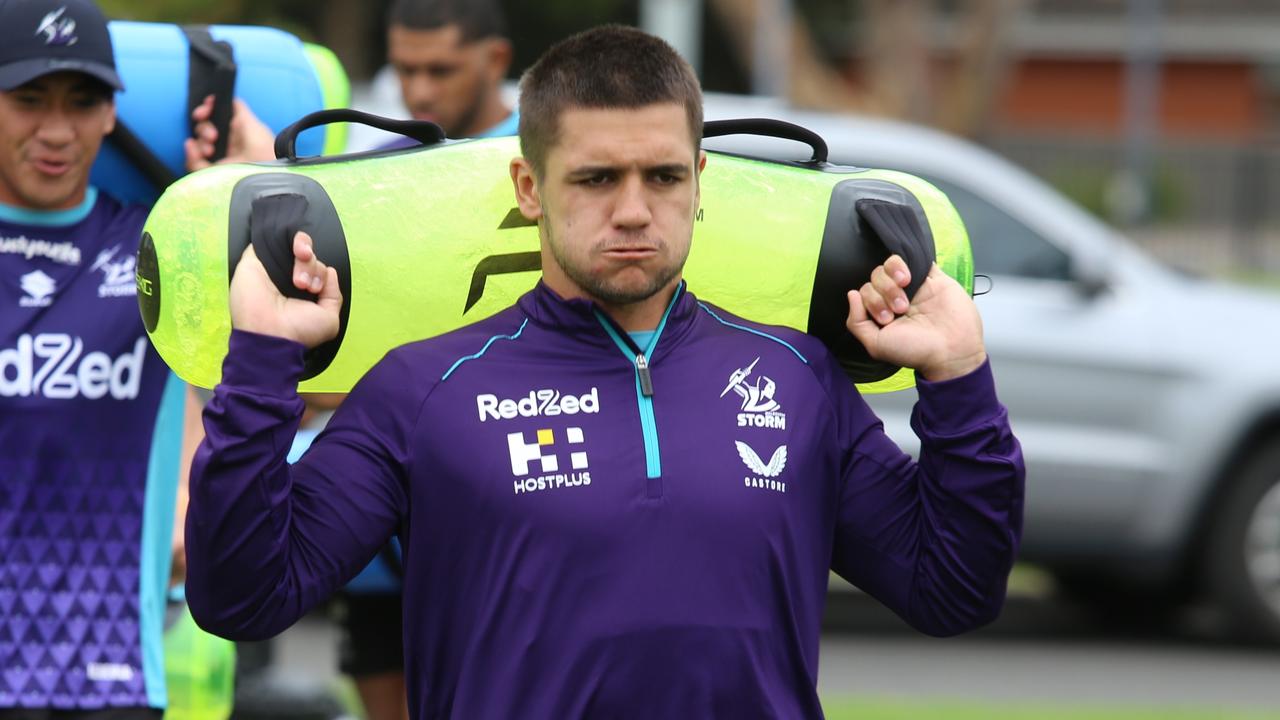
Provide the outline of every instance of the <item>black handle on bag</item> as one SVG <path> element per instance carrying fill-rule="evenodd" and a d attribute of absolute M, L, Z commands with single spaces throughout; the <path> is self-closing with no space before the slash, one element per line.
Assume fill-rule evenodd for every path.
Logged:
<path fill-rule="evenodd" d="M 189 42 L 188 115 L 210 95 L 215 98 L 209 120 L 218 131 L 213 153 L 207 160 L 215 162 L 226 157 L 230 132 L 230 123 L 233 112 L 234 90 L 238 71 L 232 45 L 228 42 L 215 40 L 207 26 L 190 25 L 181 27 Z M 192 127 L 194 138 L 194 121 Z"/>
<path fill-rule="evenodd" d="M 891 255 L 896 254 L 902 258 L 910 271 L 911 279 L 905 291 L 908 298 L 912 299 L 927 277 L 934 261 L 934 247 L 931 234 L 922 228 L 912 207 L 881 199 L 864 198 L 855 203 L 856 212 L 870 227 L 875 237 Z"/>
<path fill-rule="evenodd" d="M 703 128 L 703 138 L 740 134 L 754 135 L 798 141 L 809 145 L 813 151 L 812 163 L 826 163 L 828 158 L 828 148 L 823 138 L 814 131 L 786 121 L 764 118 L 744 118 L 736 119 L 705 121 Z"/>
<path fill-rule="evenodd" d="M 277 159 L 297 161 L 296 140 L 301 133 L 308 129 L 336 122 L 344 122 L 357 123 L 400 134 L 418 141 L 425 146 L 442 142 L 446 137 L 442 128 L 434 123 L 414 120 L 397 120 L 350 109 L 340 108 L 323 110 L 311 113 L 285 128 L 276 136 L 274 148 Z"/>

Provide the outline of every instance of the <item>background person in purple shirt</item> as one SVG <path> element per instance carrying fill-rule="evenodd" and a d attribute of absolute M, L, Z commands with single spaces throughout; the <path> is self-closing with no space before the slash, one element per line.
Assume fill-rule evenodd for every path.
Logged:
<path fill-rule="evenodd" d="M 404 547 L 404 636 L 410 713 L 417 718 L 821 717 L 816 688 L 820 620 L 831 568 L 926 633 L 948 636 L 990 622 L 1001 608 L 1021 532 L 1024 471 L 1020 451 L 995 392 L 976 307 L 960 285 L 934 267 L 912 301 L 907 301 L 908 269 L 895 255 L 849 296 L 849 329 L 876 358 L 917 369 L 919 399 L 911 423 L 923 443 L 918 463 L 894 445 L 828 351 L 810 335 L 745 320 L 694 297 L 680 277 L 691 243 L 703 166 L 701 92 L 692 70 L 666 43 L 634 29 L 606 26 L 572 37 L 549 50 L 522 79 L 521 156 L 510 164 L 520 212 L 540 225 L 543 280 L 513 306 L 476 324 L 392 351 L 363 378 L 304 457 L 290 467 L 284 458 L 303 406 L 295 391 L 305 351 L 336 335 L 341 301 L 335 272 L 316 260 L 304 232 L 294 238 L 294 284 L 317 295 L 316 303 L 282 297 L 250 249 L 237 265 L 229 296 L 233 330 L 220 384 L 205 411 L 206 438 L 193 465 L 188 523 L 189 601 L 199 624 L 228 638 L 260 638 L 278 633 L 357 572 L 393 533 Z"/>
<path fill-rule="evenodd" d="M 54 717 L 107 719 L 160 718 L 166 703 L 161 625 L 170 581 L 181 581 L 181 525 L 175 533 L 175 515 L 180 518 L 184 411 L 195 409 L 183 384 L 172 375 L 148 341 L 137 307 L 134 258 L 147 208 L 122 204 L 89 184 L 90 171 L 103 141 L 116 123 L 114 93 L 121 88 L 105 18 L 90 0 L 8 0 L 0 3 L 0 719 L 29 720 Z M 199 431 L 198 415 L 192 411 L 191 430 Z M 193 114 L 197 121 L 207 117 L 207 108 Z"/>

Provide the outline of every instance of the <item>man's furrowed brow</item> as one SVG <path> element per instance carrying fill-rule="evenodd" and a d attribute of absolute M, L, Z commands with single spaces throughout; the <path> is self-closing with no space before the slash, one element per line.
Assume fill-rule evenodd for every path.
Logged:
<path fill-rule="evenodd" d="M 620 172 L 620 166 L 603 164 L 593 164 L 591 165 L 582 165 L 569 169 L 567 175 L 571 177 L 584 177 L 605 174 L 615 174 Z"/>
<path fill-rule="evenodd" d="M 606 174 L 619 174 L 633 165 L 592 164 L 579 166 L 569 170 L 567 174 L 571 177 L 582 177 Z M 646 174 L 669 174 L 674 175 L 691 173 L 692 169 L 691 164 L 677 163 L 660 163 L 652 165 L 644 165 L 639 168 Z"/>
<path fill-rule="evenodd" d="M 647 166 L 643 169 L 648 173 L 653 174 L 681 175 L 690 173 L 692 169 L 691 165 L 683 163 L 662 163 L 657 165 Z"/>

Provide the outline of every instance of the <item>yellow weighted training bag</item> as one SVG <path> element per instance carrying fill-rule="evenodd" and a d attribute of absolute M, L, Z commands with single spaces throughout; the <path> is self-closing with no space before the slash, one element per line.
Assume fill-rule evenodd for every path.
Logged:
<path fill-rule="evenodd" d="M 458 328 L 506 307 L 535 283 L 540 266 L 538 231 L 516 211 L 507 164 L 520 151 L 515 137 L 445 142 L 435 125 L 375 118 L 351 111 L 324 111 L 293 125 L 277 139 L 277 155 L 288 158 L 270 163 L 217 166 L 183 178 L 164 193 L 147 221 L 138 259 L 139 300 L 146 328 L 162 357 L 186 381 L 205 388 L 217 384 L 230 330 L 227 297 L 230 272 L 250 242 L 283 292 L 303 296 L 291 284 L 291 238 L 296 229 L 308 229 L 321 260 L 338 269 L 344 299 L 339 338 L 309 352 L 301 391 L 344 392 L 392 347 Z M 810 143 L 814 160 L 786 164 L 711 152 L 701 180 L 701 201 L 685 276 L 698 296 L 754 320 L 804 329 L 828 343 L 864 393 L 909 388 L 913 374 L 871 359 L 844 327 L 847 289 L 859 287 L 891 251 L 902 254 L 913 271 L 913 294 L 933 261 L 972 292 L 972 256 L 964 228 L 952 204 L 932 185 L 906 173 L 829 165 L 823 140 L 805 129 L 776 121 L 707 122 L 706 136 L 743 132 L 788 137 Z M 426 146 L 410 150 L 315 159 L 292 158 L 292 139 L 303 129 L 341 118 L 417 134 Z"/>

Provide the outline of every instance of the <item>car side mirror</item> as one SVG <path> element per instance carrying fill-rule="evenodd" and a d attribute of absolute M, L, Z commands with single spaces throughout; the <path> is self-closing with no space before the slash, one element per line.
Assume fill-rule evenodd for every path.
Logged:
<path fill-rule="evenodd" d="M 1094 300 L 1108 290 L 1112 283 L 1109 267 L 1104 258 L 1099 256 L 1077 255 L 1070 260 L 1070 277 L 1080 296 L 1087 300 Z"/>

